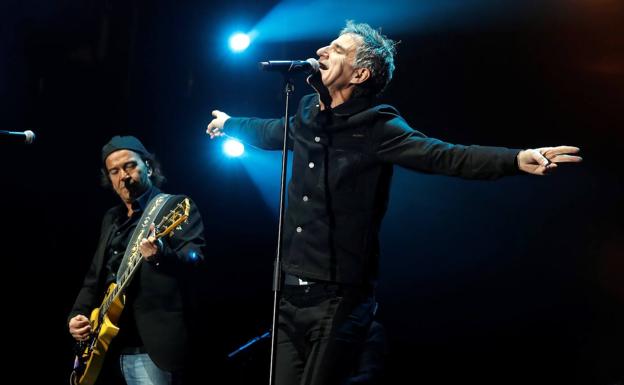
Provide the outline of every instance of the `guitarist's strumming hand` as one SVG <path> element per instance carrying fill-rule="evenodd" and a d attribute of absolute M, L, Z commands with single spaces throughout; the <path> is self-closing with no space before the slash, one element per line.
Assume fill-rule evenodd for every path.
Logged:
<path fill-rule="evenodd" d="M 70 320 L 69 325 L 69 331 L 73 338 L 79 341 L 83 341 L 89 338 L 91 330 L 89 319 L 83 315 L 77 315 Z"/>
<path fill-rule="evenodd" d="M 140 243 L 139 247 L 142 257 L 147 261 L 153 260 L 162 249 L 162 240 L 156 239 L 155 234 L 155 225 L 152 223 L 150 226 L 150 234 L 148 238 L 144 238 Z"/>

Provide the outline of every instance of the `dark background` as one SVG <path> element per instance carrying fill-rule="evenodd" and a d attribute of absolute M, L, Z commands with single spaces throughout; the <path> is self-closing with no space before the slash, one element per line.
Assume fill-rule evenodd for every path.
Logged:
<path fill-rule="evenodd" d="M 494 145 L 521 148 L 566 144 L 580 146 L 585 161 L 580 165 L 564 165 L 549 177 L 520 176 L 493 182 L 469 181 L 396 170 L 390 206 L 381 234 L 382 254 L 379 321 L 386 327 L 389 346 L 388 383 L 443 384 L 470 382 L 485 384 L 609 384 L 624 377 L 624 240 L 621 216 L 624 89 L 624 5 L 618 0 L 534 1 L 525 9 L 514 1 L 497 1 L 496 12 L 487 12 L 487 1 L 475 12 L 452 13 L 425 28 L 384 24 L 383 31 L 400 42 L 395 77 L 383 100 L 396 106 L 413 127 L 429 135 L 456 143 Z M 228 159 L 222 155 L 219 141 L 209 141 L 204 132 L 214 107 L 234 115 L 279 116 L 283 110 L 279 76 L 256 72 L 258 60 L 310 57 L 336 35 L 314 34 L 303 41 L 260 43 L 238 57 L 225 51 L 228 19 L 247 20 L 250 27 L 277 3 L 268 1 L 229 1 L 219 5 L 201 1 L 41 1 L 3 1 L 0 10 L 0 129 L 18 131 L 32 129 L 38 135 L 34 145 L 0 143 L 2 219 L 0 229 L 4 278 L 3 325 L 6 355 L 4 373 L 18 373 L 30 383 L 66 383 L 72 361 L 72 341 L 67 331 L 66 316 L 79 289 L 97 241 L 101 214 L 118 200 L 111 192 L 99 187 L 100 148 L 113 134 L 135 134 L 160 158 L 169 181 L 166 191 L 190 195 L 200 207 L 208 234 L 207 265 L 202 269 L 200 329 L 192 367 L 198 383 L 259 384 L 268 381 L 266 341 L 228 362 L 227 353 L 269 328 L 271 321 L 271 266 L 276 241 L 279 156 L 268 156 L 259 171 L 248 163 L 265 153 L 252 149 L 248 158 Z M 298 79 L 295 101 L 310 90 Z M 366 7 L 362 2 L 335 2 L 350 7 Z M 275 193 L 270 202 L 265 199 L 267 188 Z"/>

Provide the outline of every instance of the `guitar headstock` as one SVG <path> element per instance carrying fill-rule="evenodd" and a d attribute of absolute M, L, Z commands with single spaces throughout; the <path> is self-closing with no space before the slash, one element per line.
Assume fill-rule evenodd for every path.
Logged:
<path fill-rule="evenodd" d="M 181 202 L 176 205 L 168 214 L 164 216 L 161 220 L 155 227 L 156 233 L 155 237 L 158 238 L 162 237 L 166 235 L 173 236 L 174 230 L 180 230 L 182 223 L 188 219 L 190 210 L 190 202 L 188 198 L 184 198 Z"/>

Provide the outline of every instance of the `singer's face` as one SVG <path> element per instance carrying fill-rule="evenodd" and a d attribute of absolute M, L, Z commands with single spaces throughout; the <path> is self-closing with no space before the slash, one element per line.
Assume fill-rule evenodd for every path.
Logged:
<path fill-rule="evenodd" d="M 151 170 L 142 159 L 139 154 L 129 150 L 119 150 L 110 154 L 105 160 L 105 164 L 107 172 L 114 190 L 125 203 L 130 203 L 148 189 L 151 185 L 151 181 L 149 178 L 151 175 Z"/>
<path fill-rule="evenodd" d="M 354 63 L 357 49 L 362 42 L 360 37 L 353 34 L 347 33 L 340 36 L 329 45 L 318 49 L 317 52 L 319 59 L 321 75 L 324 85 L 332 92 L 339 91 L 348 87 L 352 82 L 355 72 Z"/>

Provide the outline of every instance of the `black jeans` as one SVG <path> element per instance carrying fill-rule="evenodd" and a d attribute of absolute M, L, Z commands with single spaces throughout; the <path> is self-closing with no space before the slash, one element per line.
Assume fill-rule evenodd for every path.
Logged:
<path fill-rule="evenodd" d="M 376 303 L 371 290 L 359 288 L 346 288 L 339 285 L 318 282 L 308 286 L 295 286 L 285 285 L 280 302 L 275 380 L 277 385 L 335 385 L 348 383 L 350 377 L 358 371 L 358 363 L 374 314 Z"/>

